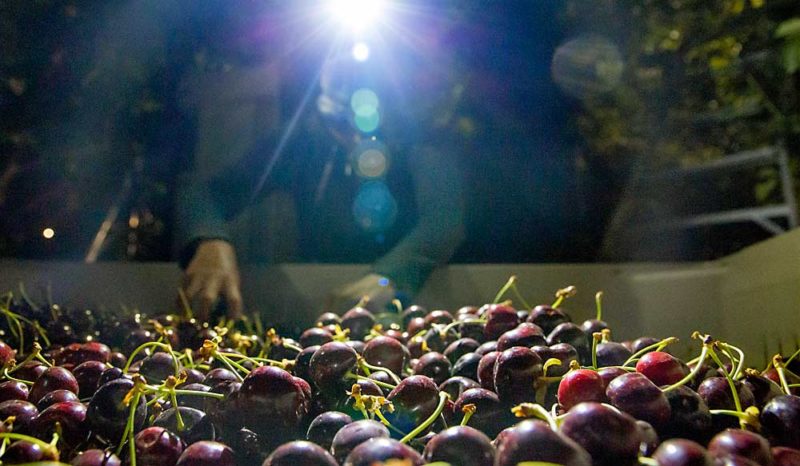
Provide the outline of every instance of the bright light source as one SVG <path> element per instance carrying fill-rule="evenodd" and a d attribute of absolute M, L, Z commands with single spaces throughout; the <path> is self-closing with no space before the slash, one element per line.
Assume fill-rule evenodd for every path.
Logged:
<path fill-rule="evenodd" d="M 51 239 L 54 237 L 55 233 L 55 231 L 51 228 L 45 228 L 42 232 L 42 236 L 46 239 Z"/>
<path fill-rule="evenodd" d="M 356 61 L 363 62 L 368 59 L 370 54 L 370 50 L 367 44 L 363 42 L 358 42 L 353 46 L 352 53 L 353 57 Z"/>
<path fill-rule="evenodd" d="M 362 31 L 376 20 L 379 16 L 383 8 L 385 2 L 381 0 L 330 0 L 330 4 L 329 8 L 331 12 L 340 22 L 356 32 Z"/>

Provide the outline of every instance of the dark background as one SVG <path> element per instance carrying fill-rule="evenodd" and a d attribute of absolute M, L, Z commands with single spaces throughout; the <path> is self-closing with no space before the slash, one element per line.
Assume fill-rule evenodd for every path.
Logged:
<path fill-rule="evenodd" d="M 664 236 L 672 247 L 641 247 L 609 241 L 611 220 L 622 205 L 657 219 L 668 215 L 772 204 L 781 200 L 778 172 L 772 167 L 737 171 L 658 188 L 656 194 L 626 191 L 632 173 L 705 163 L 742 150 L 782 143 L 788 150 L 793 176 L 797 179 L 800 125 L 799 67 L 800 60 L 800 6 L 787 0 L 559 1 L 434 2 L 429 11 L 430 23 L 415 26 L 440 31 L 455 60 L 448 71 L 467 90 L 452 110 L 468 183 L 467 240 L 454 259 L 460 262 L 559 262 L 642 259 L 707 259 L 722 256 L 770 235 L 749 223 L 704 228 Z M 304 24 L 299 13 L 320 2 L 289 11 L 268 2 L 224 1 L 0 0 L 0 257 L 81 260 L 112 206 L 120 210 L 100 255 L 100 260 L 173 261 L 175 179 L 191 168 L 194 120 L 176 102 L 181 77 L 195 62 L 198 49 L 247 61 L 249 50 L 264 46 L 276 50 L 274 58 L 296 85 L 313 73 L 324 37 L 283 54 Z M 230 33 L 258 16 L 269 25 L 266 33 L 229 49 Z M 283 121 L 296 109 L 303 87 L 287 84 L 280 104 Z M 647 203 L 648 196 L 671 198 L 669 209 Z M 48 241 L 41 232 L 49 226 L 57 235 Z"/>

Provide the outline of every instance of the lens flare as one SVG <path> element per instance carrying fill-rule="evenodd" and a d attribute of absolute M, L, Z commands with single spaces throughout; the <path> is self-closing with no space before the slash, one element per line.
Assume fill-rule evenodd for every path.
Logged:
<path fill-rule="evenodd" d="M 42 232 L 42 236 L 46 239 L 51 239 L 55 236 L 55 232 L 54 229 L 50 228 L 45 228 Z"/>
<path fill-rule="evenodd" d="M 386 155 L 378 149 L 372 148 L 364 151 L 358 156 L 356 165 L 358 174 L 365 178 L 381 178 L 386 172 L 388 167 L 388 163 Z"/>
<path fill-rule="evenodd" d="M 356 115 L 370 115 L 376 112 L 379 106 L 379 98 L 375 92 L 366 88 L 360 88 L 353 93 L 350 100 L 351 108 Z"/>
<path fill-rule="evenodd" d="M 366 43 L 362 42 L 357 42 L 353 47 L 352 51 L 352 55 L 355 60 L 359 62 L 364 62 L 368 60 L 370 55 L 370 48 Z"/>
<path fill-rule="evenodd" d="M 329 11 L 341 24 L 349 28 L 354 32 L 359 32 L 363 31 L 378 20 L 384 7 L 384 1 L 378 0 L 329 0 Z"/>

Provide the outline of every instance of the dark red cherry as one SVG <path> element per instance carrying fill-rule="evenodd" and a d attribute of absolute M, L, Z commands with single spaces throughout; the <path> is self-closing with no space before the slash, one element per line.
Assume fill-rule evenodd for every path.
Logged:
<path fill-rule="evenodd" d="M 683 437 L 705 445 L 711 437 L 712 417 L 704 400 L 697 393 L 687 386 L 682 386 L 665 393 L 671 409 L 671 417 L 667 424 L 661 427 L 659 431 L 663 438 Z"/>
<path fill-rule="evenodd" d="M 439 390 L 448 393 L 451 400 L 457 400 L 461 395 L 465 391 L 472 388 L 480 388 L 480 385 L 472 379 L 464 377 L 457 376 L 446 379 L 443 383 L 439 385 Z"/>
<path fill-rule="evenodd" d="M 500 352 L 492 351 L 491 352 L 484 354 L 480 360 L 477 369 L 477 373 L 478 381 L 482 387 L 488 390 L 495 391 L 494 376 L 494 369 L 496 361 L 500 354 Z"/>
<path fill-rule="evenodd" d="M 420 357 L 414 367 L 414 374 L 427 376 L 434 380 L 437 385 L 442 383 L 450 376 L 451 368 L 450 361 L 441 353 L 431 351 Z"/>
<path fill-rule="evenodd" d="M 427 328 L 431 328 L 434 324 L 441 325 L 446 325 L 454 322 L 454 318 L 450 312 L 445 310 L 434 310 L 424 316 L 425 326 Z"/>
<path fill-rule="evenodd" d="M 275 450 L 267 457 L 262 466 L 338 466 L 339 463 L 323 448 L 311 442 L 305 441 L 294 441 L 282 445 Z"/>
<path fill-rule="evenodd" d="M 127 395 L 134 386 L 134 382 L 126 378 L 120 378 L 106 383 L 97 390 L 88 404 L 87 413 L 87 419 L 94 433 L 107 441 L 115 443 L 120 441 L 131 411 L 125 401 Z M 141 399 L 135 413 L 134 422 L 134 431 L 138 432 L 144 425 L 147 414 L 146 400 Z"/>
<path fill-rule="evenodd" d="M 348 415 L 344 413 L 335 411 L 327 411 L 318 415 L 310 424 L 306 434 L 306 440 L 313 442 L 326 450 L 330 450 L 333 439 L 335 435 L 342 427 L 353 422 L 352 418 Z"/>
<path fill-rule="evenodd" d="M 800 466 L 800 450 L 786 447 L 773 447 L 771 450 L 775 466 Z"/>
<path fill-rule="evenodd" d="M 660 443 L 660 439 L 658 434 L 651 424 L 645 421 L 637 420 L 637 429 L 641 438 L 640 449 L 640 453 L 645 456 L 651 456 Z"/>
<path fill-rule="evenodd" d="M 638 338 L 630 343 L 630 349 L 632 353 L 637 353 L 645 348 L 653 345 L 660 342 L 662 340 L 652 337 L 645 337 L 647 336 Z"/>
<path fill-rule="evenodd" d="M 529 347 L 540 345 L 546 345 L 546 338 L 541 328 L 535 324 L 529 323 L 522 323 L 515 328 L 507 331 L 498 338 L 497 350 L 502 351 L 517 346 Z"/>
<path fill-rule="evenodd" d="M 397 462 L 401 464 L 407 464 L 411 466 L 422 466 L 424 462 L 420 454 L 410 447 L 395 440 L 387 438 L 378 438 L 363 443 L 354 448 L 347 457 L 342 466 L 372 466 L 376 464 L 383 464 L 392 460 L 398 460 Z"/>
<path fill-rule="evenodd" d="M 197 369 L 181 369 L 181 378 L 184 380 L 177 386 L 180 388 L 184 388 L 186 385 L 193 384 L 203 383 L 205 379 L 206 374 Z"/>
<path fill-rule="evenodd" d="M 10 380 L 0 383 L 0 403 L 9 400 L 19 400 L 26 401 L 28 397 L 29 391 L 28 386 L 21 382 Z"/>
<path fill-rule="evenodd" d="M 464 391 L 454 404 L 454 408 L 455 418 L 458 423 L 462 420 L 464 415 L 463 410 L 464 406 L 471 404 L 476 406 L 476 410 L 467 424 L 483 432 L 487 435 L 493 438 L 503 429 L 516 421 L 508 408 L 502 404 L 496 393 L 482 388 L 472 388 Z"/>
<path fill-rule="evenodd" d="M 475 352 L 477 354 L 482 356 L 489 353 L 489 352 L 493 352 L 497 350 L 497 342 L 498 341 L 494 340 L 483 342 Z"/>
<path fill-rule="evenodd" d="M 51 439 L 54 432 L 59 432 L 62 440 L 66 445 L 76 446 L 87 439 L 89 430 L 86 420 L 87 408 L 79 402 L 69 401 L 54 404 L 39 413 L 30 423 L 30 430 L 32 435 L 41 439 Z"/>
<path fill-rule="evenodd" d="M 295 431 L 299 426 L 301 421 L 308 411 L 308 401 L 305 396 L 304 388 L 297 383 L 291 374 L 280 368 L 269 366 L 262 366 L 253 370 L 247 375 L 242 383 L 236 402 L 238 410 L 243 418 L 244 426 L 259 434 L 269 435 L 270 440 L 280 441 L 284 435 L 288 437 L 297 436 Z"/>
<path fill-rule="evenodd" d="M 538 305 L 532 309 L 527 319 L 528 322 L 535 324 L 541 328 L 545 334 L 549 334 L 557 326 L 562 323 L 571 321 L 570 317 L 562 310 L 558 308 L 554 308 L 548 305 Z"/>
<path fill-rule="evenodd" d="M 179 406 L 183 406 L 198 409 L 203 409 L 205 402 L 205 397 L 196 395 L 180 394 L 176 397 Z M 212 387 L 199 383 L 194 383 L 182 385 L 178 389 L 201 393 L 210 391 Z"/>
<path fill-rule="evenodd" d="M 519 322 L 519 318 L 515 309 L 509 306 L 501 304 L 491 304 L 483 307 L 482 313 L 486 320 L 484 327 L 484 335 L 487 340 L 496 340 L 505 332 L 511 330 L 517 326 Z"/>
<path fill-rule="evenodd" d="M 572 345 L 565 343 L 558 343 L 551 346 L 539 345 L 531 347 L 531 350 L 539 356 L 543 362 L 553 359 L 558 359 L 561 365 L 551 365 L 547 371 L 547 376 L 561 376 L 568 372 L 572 361 L 578 362 L 579 358 L 577 351 Z"/>
<path fill-rule="evenodd" d="M 91 449 L 79 453 L 71 462 L 69 466 L 121 466 L 121 462 L 119 458 L 111 452 L 109 452 L 97 449 Z"/>
<path fill-rule="evenodd" d="M 467 426 L 455 426 L 444 430 L 433 436 L 425 445 L 423 457 L 426 462 L 435 462 L 439 461 L 464 466 L 494 466 L 494 449 L 489 438 L 483 432 Z"/>
<path fill-rule="evenodd" d="M 581 329 L 588 335 L 592 335 L 595 333 L 601 332 L 609 328 L 609 326 L 606 322 L 602 320 L 592 319 L 586 319 L 581 325 Z"/>
<path fill-rule="evenodd" d="M 640 420 L 644 420 L 658 428 L 669 421 L 671 414 L 670 405 L 665 395 L 655 384 L 642 374 L 635 372 L 619 376 L 611 382 L 606 390 L 606 394 L 612 405 Z"/>
<path fill-rule="evenodd" d="M 469 378 L 473 380 L 478 380 L 478 369 L 482 356 L 476 353 L 469 353 L 460 357 L 454 364 L 451 370 L 451 375 Z"/>
<path fill-rule="evenodd" d="M 538 355 L 526 347 L 516 346 L 501 352 L 495 363 L 494 372 L 494 384 L 498 395 L 501 401 L 513 404 L 535 401 L 535 382 L 543 375 L 542 362 Z"/>
<path fill-rule="evenodd" d="M 60 366 L 65 366 L 70 368 L 75 367 L 87 361 L 96 361 L 104 364 L 110 361 L 111 355 L 111 350 L 107 345 L 97 342 L 88 342 L 86 343 L 73 343 L 68 345 L 63 348 L 56 354 L 54 359 L 56 364 Z"/>
<path fill-rule="evenodd" d="M 504 431 L 498 443 L 495 466 L 514 466 L 528 461 L 560 464 L 566 466 L 588 466 L 592 464 L 591 458 L 585 449 L 563 434 L 552 430 L 546 423 L 536 420 L 525 420 L 513 427 Z"/>
<path fill-rule="evenodd" d="M 211 418 L 204 412 L 198 409 L 182 406 L 178 408 L 184 425 L 184 429 L 178 429 L 178 421 L 175 408 L 170 408 L 159 414 L 153 422 L 153 426 L 161 427 L 177 434 L 184 443 L 191 444 L 203 440 L 215 440 L 216 434 L 215 428 L 211 421 Z"/>
<path fill-rule="evenodd" d="M 416 305 L 412 305 L 404 310 L 401 315 L 402 323 L 402 327 L 406 328 L 411 320 L 417 318 L 422 318 L 424 321 L 424 318 L 427 313 L 427 311 L 424 307 Z"/>
<path fill-rule="evenodd" d="M 709 453 L 715 457 L 724 457 L 736 455 L 749 459 L 763 466 L 771 466 L 773 462 L 769 443 L 765 438 L 756 433 L 739 429 L 728 429 L 714 436 L 708 446 Z"/>
<path fill-rule="evenodd" d="M 603 380 L 597 372 L 589 369 L 576 369 L 565 374 L 559 384 L 557 397 L 560 405 L 567 411 L 576 405 L 582 402 L 597 402 L 599 403 L 607 401 Z"/>
<path fill-rule="evenodd" d="M 344 461 L 353 449 L 362 443 L 374 438 L 389 438 L 390 434 L 387 428 L 379 422 L 371 420 L 360 420 L 345 425 L 334 435 L 330 449 L 336 461 L 340 462 Z"/>
<path fill-rule="evenodd" d="M 108 368 L 103 372 L 98 380 L 97 386 L 98 388 L 106 383 L 116 379 L 126 377 L 126 373 L 125 375 L 120 368 L 112 367 Z"/>
<path fill-rule="evenodd" d="M 316 326 L 320 326 L 335 325 L 340 323 L 341 319 L 339 315 L 335 313 L 331 312 L 325 312 L 319 316 L 315 322 Z"/>
<path fill-rule="evenodd" d="M 39 411 L 36 406 L 29 402 L 20 400 L 8 400 L 0 403 L 0 420 L 5 420 L 11 416 L 15 417 L 14 424 L 14 432 L 21 433 L 28 433 L 31 421 L 38 415 Z"/>
<path fill-rule="evenodd" d="M 387 399 L 393 403 L 395 411 L 391 413 L 386 413 L 387 417 L 393 425 L 403 432 L 409 432 L 433 414 L 438 404 L 439 398 L 439 391 L 437 385 L 431 378 L 421 375 L 414 375 L 406 378 L 388 394 Z"/>
<path fill-rule="evenodd" d="M 294 367 L 292 371 L 295 376 L 301 377 L 307 380 L 312 380 L 310 374 L 310 361 L 314 354 L 320 347 L 316 345 L 304 348 L 296 357 L 294 363 Z"/>
<path fill-rule="evenodd" d="M 80 395 L 85 398 L 89 398 L 95 392 L 98 387 L 99 381 L 102 375 L 107 369 L 106 363 L 94 360 L 89 360 L 80 364 L 73 369 L 72 372 L 78 382 Z"/>
<path fill-rule="evenodd" d="M 671 385 L 678 382 L 688 375 L 689 370 L 687 365 L 667 352 L 653 351 L 645 354 L 639 360 L 636 365 L 637 372 L 641 373 L 651 380 L 655 385 L 660 386 Z"/>
<path fill-rule="evenodd" d="M 156 352 L 149 356 L 145 357 L 142 361 L 139 373 L 144 376 L 148 383 L 155 384 L 161 383 L 169 377 L 175 375 L 175 359 L 171 354 L 164 352 Z"/>
<path fill-rule="evenodd" d="M 593 460 L 593 466 L 633 466 L 637 464 L 641 440 L 634 418 L 609 406 L 597 403 L 582 403 L 573 407 L 561 425 L 561 431 L 584 448 L 591 456 Z"/>
<path fill-rule="evenodd" d="M 591 350 L 590 337 L 579 327 L 573 323 L 567 322 L 557 325 L 549 335 L 548 333 L 547 341 L 550 346 L 560 343 L 567 343 L 574 347 L 578 353 L 582 365 L 591 365 Z"/>
<path fill-rule="evenodd" d="M 136 434 L 134 441 L 135 445 L 137 465 L 148 466 L 171 466 L 175 464 L 180 456 L 184 449 L 183 441 L 176 435 L 163 427 L 149 427 Z"/>
<path fill-rule="evenodd" d="M 28 401 L 35 404 L 48 393 L 54 390 L 63 389 L 71 391 L 79 395 L 79 386 L 77 381 L 71 372 L 61 367 L 55 366 L 47 368 L 37 380 L 31 388 L 28 397 Z"/>
<path fill-rule="evenodd" d="M 49 367 L 36 360 L 24 362 L 19 365 L 13 374 L 17 378 L 27 381 L 35 382 L 45 371 Z"/>
<path fill-rule="evenodd" d="M 218 442 L 210 441 L 200 441 L 189 446 L 184 450 L 175 466 L 236 466 L 235 456 L 233 450 L 226 445 Z"/>
<path fill-rule="evenodd" d="M 759 374 L 757 371 L 745 370 L 745 377 L 742 382 L 753 394 L 755 402 L 755 406 L 762 407 L 775 397 L 783 394 L 780 386 L 771 380 Z"/>
<path fill-rule="evenodd" d="M 630 350 L 620 343 L 616 342 L 605 342 L 598 344 L 596 349 L 597 355 L 597 363 L 598 367 L 621 366 L 633 355 Z"/>
<path fill-rule="evenodd" d="M 44 448 L 38 444 L 23 440 L 19 440 L 9 445 L 4 452 L 2 459 L 4 464 L 13 465 L 34 463 L 48 461 L 54 461 L 58 460 L 58 454 L 54 449 Z"/>
<path fill-rule="evenodd" d="M 378 336 L 366 343 L 363 355 L 367 363 L 373 365 L 387 368 L 396 374 L 401 374 L 409 357 L 408 351 L 403 344 L 393 338 L 385 336 Z"/>
<path fill-rule="evenodd" d="M 314 384 L 322 391 L 337 394 L 341 393 L 351 385 L 345 378 L 349 372 L 353 372 L 356 366 L 358 354 L 350 347 L 344 343 L 340 342 L 331 342 L 323 345 L 315 352 L 310 361 L 309 368 L 309 373 Z"/>
<path fill-rule="evenodd" d="M 16 352 L 13 348 L 2 341 L 0 341 L 0 367 L 3 367 L 7 365 L 9 361 L 16 358 Z"/>
<path fill-rule="evenodd" d="M 606 368 L 601 368 L 597 371 L 604 383 L 606 387 L 615 379 L 620 376 L 628 373 L 627 371 L 619 367 L 604 367 Z"/>
<path fill-rule="evenodd" d="M 313 327 L 305 330 L 300 336 L 299 341 L 300 345 L 304 348 L 311 346 L 323 345 L 324 344 L 333 341 L 333 335 L 326 329 L 319 327 Z"/>
<path fill-rule="evenodd" d="M 712 458 L 703 446 L 693 441 L 686 439 L 671 439 L 665 441 L 658 447 L 653 456 L 659 466 L 714 466 Z"/>
<path fill-rule="evenodd" d="M 361 307 L 355 307 L 346 312 L 342 317 L 341 322 L 341 327 L 350 331 L 349 335 L 350 339 L 363 340 L 366 335 L 368 335 L 376 323 L 374 315 L 366 309 Z"/>
<path fill-rule="evenodd" d="M 473 353 L 481 345 L 475 339 L 469 338 L 460 338 L 446 347 L 443 353 L 453 365 L 463 355 Z"/>
<path fill-rule="evenodd" d="M 762 427 L 762 432 L 770 441 L 773 446 L 782 446 L 796 449 L 800 449 L 800 397 L 793 395 L 781 395 L 774 398 L 768 403 L 763 408 L 760 415 L 760 420 Z"/>
<path fill-rule="evenodd" d="M 72 401 L 76 402 L 80 400 L 77 395 L 70 391 L 66 390 L 54 390 L 46 395 L 41 399 L 37 405 L 37 410 L 42 411 L 48 407 L 56 403 L 68 401 Z"/>

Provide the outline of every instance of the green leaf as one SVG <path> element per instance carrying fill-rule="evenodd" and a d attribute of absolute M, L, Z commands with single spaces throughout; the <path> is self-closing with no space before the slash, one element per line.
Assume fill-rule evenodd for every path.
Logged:
<path fill-rule="evenodd" d="M 800 69 L 800 39 L 794 39 L 786 43 L 782 51 L 782 59 L 784 68 L 788 74 L 793 74 Z"/>
<path fill-rule="evenodd" d="M 800 35 L 800 17 L 787 20 L 781 23 L 777 28 L 774 34 L 777 38 L 786 37 L 797 35 Z"/>

